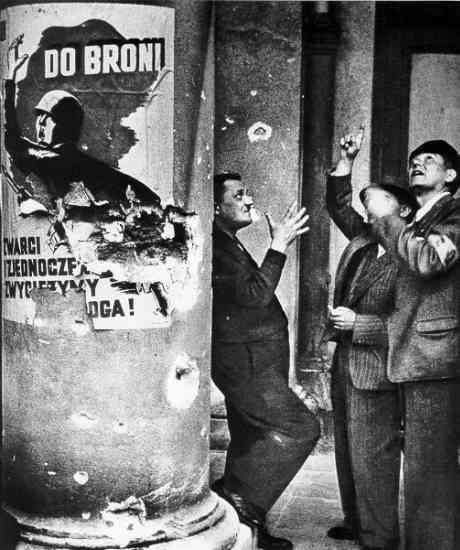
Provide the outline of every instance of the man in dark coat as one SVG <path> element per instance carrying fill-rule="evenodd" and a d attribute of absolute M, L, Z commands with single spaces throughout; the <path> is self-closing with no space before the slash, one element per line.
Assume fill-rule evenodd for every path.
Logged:
<path fill-rule="evenodd" d="M 329 529 L 328 536 L 340 539 L 358 539 L 365 549 L 396 549 L 399 541 L 398 499 L 401 448 L 400 437 L 400 415 L 397 385 L 390 382 L 386 374 L 386 360 L 388 344 L 385 320 L 394 308 L 394 290 L 398 266 L 378 243 L 371 227 L 352 206 L 351 172 L 353 163 L 361 145 L 363 134 L 363 128 L 357 136 L 349 135 L 341 139 L 341 159 L 327 180 L 327 208 L 333 220 L 350 242 L 340 259 L 335 280 L 334 309 L 330 311 L 331 339 L 338 341 L 333 361 L 331 391 L 334 413 L 336 463 L 345 523 Z M 394 185 L 371 185 L 361 191 L 360 196 L 369 222 L 385 214 L 393 213 L 403 225 L 415 212 L 418 206 L 412 194 L 405 188 Z"/>
<path fill-rule="evenodd" d="M 225 396 L 231 441 L 228 449 L 224 477 L 212 487 L 234 506 L 242 522 L 258 527 L 258 547 L 266 549 L 289 549 L 293 546 L 288 540 L 270 536 L 264 526 L 266 514 L 300 468 L 312 450 L 319 436 L 319 423 L 298 397 L 288 388 L 289 350 L 287 319 L 275 294 L 285 261 L 287 248 L 298 236 L 307 231 L 305 209 L 297 211 L 294 203 L 279 224 L 268 218 L 271 236 L 271 244 L 260 267 L 255 262 L 237 238 L 236 231 L 251 224 L 251 200 L 238 174 L 220 174 L 214 179 L 216 212 L 213 239 L 213 338 L 212 377 Z"/>
<path fill-rule="evenodd" d="M 406 226 L 397 216 L 388 215 L 374 221 L 374 228 L 382 244 L 399 264 L 399 273 L 396 285 L 396 307 L 388 319 L 388 338 L 389 342 L 388 375 L 391 381 L 400 385 L 402 389 L 405 428 L 404 463 L 406 550 L 452 550 L 460 548 L 459 500 L 458 495 L 460 480 L 458 458 L 459 432 L 460 376 L 460 200 L 452 197 L 459 185 L 460 165 L 458 152 L 444 140 L 432 140 L 424 143 L 413 151 L 409 158 L 409 184 L 420 206 L 413 224 Z"/>

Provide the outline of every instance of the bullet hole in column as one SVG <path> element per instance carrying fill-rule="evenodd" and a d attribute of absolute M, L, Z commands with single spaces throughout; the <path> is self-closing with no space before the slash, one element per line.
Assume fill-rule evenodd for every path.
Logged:
<path fill-rule="evenodd" d="M 199 386 L 199 370 L 196 361 L 183 351 L 177 356 L 170 369 L 166 382 L 166 397 L 169 403 L 175 408 L 183 410 L 189 408 L 197 397 Z"/>
<path fill-rule="evenodd" d="M 113 426 L 113 430 L 117 433 L 122 434 L 127 433 L 128 428 L 127 427 L 126 423 L 122 421 L 116 421 Z"/>
<path fill-rule="evenodd" d="M 89 476 L 87 472 L 83 471 L 77 471 L 73 476 L 74 480 L 80 485 L 85 485 L 89 480 Z"/>
<path fill-rule="evenodd" d="M 251 143 L 259 141 L 267 141 L 271 138 L 272 134 L 272 128 L 267 124 L 263 122 L 259 121 L 250 126 L 247 132 L 249 140 Z"/>
<path fill-rule="evenodd" d="M 75 426 L 81 429 L 89 429 L 93 427 L 97 422 L 97 418 L 89 413 L 82 411 L 81 412 L 72 414 L 71 416 L 71 420 Z"/>

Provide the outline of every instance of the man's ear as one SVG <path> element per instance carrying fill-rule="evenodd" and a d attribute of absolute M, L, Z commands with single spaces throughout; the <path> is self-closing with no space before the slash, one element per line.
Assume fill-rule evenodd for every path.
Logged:
<path fill-rule="evenodd" d="M 455 180 L 457 176 L 457 172 L 456 170 L 452 168 L 448 168 L 446 171 L 446 175 L 445 180 L 446 183 L 450 183 Z"/>
<path fill-rule="evenodd" d="M 411 214 L 412 213 L 412 209 L 410 206 L 403 204 L 400 207 L 400 212 L 399 210 L 400 217 L 404 218 L 404 219 L 408 218 Z"/>

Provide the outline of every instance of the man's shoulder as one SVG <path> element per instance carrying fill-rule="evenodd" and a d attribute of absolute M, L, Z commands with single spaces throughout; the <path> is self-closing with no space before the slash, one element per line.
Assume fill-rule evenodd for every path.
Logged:
<path fill-rule="evenodd" d="M 222 231 L 215 225 L 213 226 L 212 237 L 212 241 L 214 248 L 224 248 L 232 244 L 231 241 L 232 241 L 228 235 L 227 235 Z"/>
<path fill-rule="evenodd" d="M 429 211 L 417 222 L 422 225 L 426 224 L 431 225 L 435 225 L 439 223 L 442 223 L 447 220 L 458 221 L 460 224 L 460 197 L 454 197 L 451 195 L 446 195 Z"/>
<path fill-rule="evenodd" d="M 356 249 L 372 244 L 377 243 L 377 239 L 372 235 L 371 228 L 368 224 L 363 224 L 365 225 L 362 232 L 361 232 L 349 240 L 348 244 L 346 248 Z"/>
<path fill-rule="evenodd" d="M 460 213 L 460 197 L 451 197 L 451 200 L 449 201 L 450 209 L 453 212 Z"/>
<path fill-rule="evenodd" d="M 213 251 L 214 257 L 220 257 L 227 256 L 233 258 L 238 252 L 237 246 L 233 239 L 232 239 L 225 233 L 218 229 L 214 228 L 212 235 L 212 239 Z"/>

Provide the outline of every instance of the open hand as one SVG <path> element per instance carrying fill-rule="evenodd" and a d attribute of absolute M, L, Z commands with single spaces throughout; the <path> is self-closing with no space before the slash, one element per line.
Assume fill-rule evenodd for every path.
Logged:
<path fill-rule="evenodd" d="M 278 223 L 274 222 L 270 215 L 266 212 L 265 215 L 272 240 L 271 244 L 271 248 L 285 254 L 288 247 L 295 239 L 310 230 L 306 224 L 309 218 L 304 207 L 297 211 L 297 201 L 294 201 L 287 210 L 282 218 Z"/>

